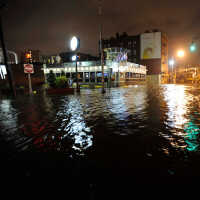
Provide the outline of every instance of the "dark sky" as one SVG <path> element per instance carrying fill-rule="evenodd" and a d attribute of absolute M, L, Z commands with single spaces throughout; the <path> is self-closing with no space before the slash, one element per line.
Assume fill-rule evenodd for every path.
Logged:
<path fill-rule="evenodd" d="M 68 43 L 71 36 L 76 35 L 80 37 L 81 41 L 81 52 L 96 54 L 98 47 L 99 29 L 98 4 L 98 0 L 12 0 L 8 0 L 8 7 L 3 13 L 3 22 L 5 38 L 8 49 L 13 50 L 18 52 L 26 48 L 37 49 L 41 50 L 43 54 L 54 54 L 59 52 L 68 50 Z M 194 37 L 200 37 L 200 4 L 199 0 L 124 0 L 103 0 L 103 33 L 104 37 L 109 37 L 113 35 L 117 32 L 126 32 L 130 35 L 138 34 L 150 29 L 157 28 L 167 33 L 169 38 L 169 50 L 170 56 L 175 53 L 177 49 L 182 48 L 186 50 L 188 46 Z"/>

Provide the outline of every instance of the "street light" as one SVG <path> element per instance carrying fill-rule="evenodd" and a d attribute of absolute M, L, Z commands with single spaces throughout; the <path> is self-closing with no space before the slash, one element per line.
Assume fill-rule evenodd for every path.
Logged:
<path fill-rule="evenodd" d="M 80 42 L 79 38 L 78 38 L 75 36 L 73 36 L 70 43 L 71 50 L 74 51 L 78 50 L 80 47 Z"/>
<path fill-rule="evenodd" d="M 77 57 L 75 54 L 73 57 L 72 55 L 72 61 L 76 61 Z"/>
<path fill-rule="evenodd" d="M 174 59 L 170 59 L 172 60 L 169 60 L 169 65 L 172 66 L 173 69 L 174 62 L 175 64 Z"/>
<path fill-rule="evenodd" d="M 185 51 L 182 49 L 181 49 L 177 51 L 177 57 L 179 58 L 183 58 L 185 55 Z M 176 69 L 175 67 L 173 71 L 175 72 L 173 72 L 175 77 L 174 78 L 174 83 L 176 83 L 176 74 L 177 68 Z M 175 64 L 171 65 L 174 66 L 174 65 Z M 172 62 L 172 61 L 171 60 L 171 62 Z"/>
<path fill-rule="evenodd" d="M 78 58 L 77 53 L 77 51 L 80 47 L 80 39 L 75 36 L 73 36 L 70 42 L 70 46 L 71 50 L 75 52 L 75 54 L 72 58 L 73 62 L 74 60 L 76 64 L 76 87 L 78 93 L 80 90 L 78 82 L 78 76 L 77 61 L 77 56 Z"/>
<path fill-rule="evenodd" d="M 105 93 L 104 84 L 104 57 L 103 53 L 104 55 L 103 51 L 104 53 L 103 48 L 102 33 L 102 0 L 98 0 L 99 6 L 99 12 L 98 12 L 100 20 L 100 50 L 101 60 L 102 76 L 102 93 Z"/>
<path fill-rule="evenodd" d="M 177 52 L 177 56 L 180 58 L 181 58 L 185 56 L 185 52 L 182 50 L 180 50 Z"/>
<path fill-rule="evenodd" d="M 173 77 L 173 83 L 175 83 L 175 81 L 176 79 L 174 79 L 174 64 L 175 64 L 175 62 L 173 58 L 169 60 L 169 65 L 172 67 L 172 77 Z M 175 73 L 175 77 L 176 77 L 176 73 Z M 176 71 L 175 72 L 176 72 Z"/>
<path fill-rule="evenodd" d="M 193 41 L 192 44 L 190 46 L 190 51 L 192 52 L 196 51 L 196 45 Z"/>

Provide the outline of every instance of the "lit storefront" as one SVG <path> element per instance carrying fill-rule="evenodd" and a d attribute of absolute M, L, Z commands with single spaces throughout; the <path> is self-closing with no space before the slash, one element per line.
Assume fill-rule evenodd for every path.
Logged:
<path fill-rule="evenodd" d="M 114 83 L 125 82 L 129 82 L 135 80 L 145 80 L 146 74 L 146 67 L 144 66 L 128 62 L 123 62 L 119 63 L 110 61 L 106 61 L 106 65 L 104 67 L 104 76 L 105 82 L 109 82 L 109 81 Z M 82 83 L 101 83 L 102 75 L 102 69 L 99 62 L 93 61 L 86 61 L 82 62 L 78 62 L 78 72 L 79 82 Z M 63 63 L 59 65 L 52 65 L 44 64 L 43 70 L 44 68 L 45 77 L 46 75 L 47 77 L 51 70 L 52 70 L 55 75 L 58 76 L 64 75 L 68 78 L 71 78 L 75 80 L 76 75 L 75 64 L 74 62 L 70 62 L 68 63 Z"/>

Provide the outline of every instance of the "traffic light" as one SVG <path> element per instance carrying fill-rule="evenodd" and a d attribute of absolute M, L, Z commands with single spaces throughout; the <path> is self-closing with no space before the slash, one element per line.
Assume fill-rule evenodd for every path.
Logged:
<path fill-rule="evenodd" d="M 25 53 L 26 62 L 28 63 L 32 63 L 32 53 L 33 52 L 29 51 Z"/>
<path fill-rule="evenodd" d="M 26 58 L 29 59 L 31 58 L 31 54 L 30 53 L 26 53 Z"/>
<path fill-rule="evenodd" d="M 196 45 L 193 41 L 190 46 L 190 51 L 192 52 L 196 51 Z"/>

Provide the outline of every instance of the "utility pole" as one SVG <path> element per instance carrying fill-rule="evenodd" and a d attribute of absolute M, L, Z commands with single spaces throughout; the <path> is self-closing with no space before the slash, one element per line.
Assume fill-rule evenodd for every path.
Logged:
<path fill-rule="evenodd" d="M 101 59 L 102 75 L 102 93 L 105 93 L 104 84 L 104 57 L 103 50 L 102 35 L 102 0 L 98 0 L 99 4 L 99 10 L 100 26 L 100 47 Z"/>
<path fill-rule="evenodd" d="M 0 3 L 0 37 L 2 48 L 4 59 L 4 63 L 6 68 L 7 74 L 8 79 L 10 88 L 14 97 L 16 97 L 16 93 L 14 84 L 13 79 L 12 71 L 10 65 L 8 64 L 8 60 L 7 53 L 5 45 L 3 32 L 2 19 L 2 9 L 7 5 L 4 3 Z"/>
<path fill-rule="evenodd" d="M 78 66 L 77 61 L 78 57 L 78 53 L 76 53 L 76 61 L 75 62 L 76 66 L 75 70 L 76 68 L 76 88 L 77 92 L 80 92 L 79 80 L 78 73 Z"/>

